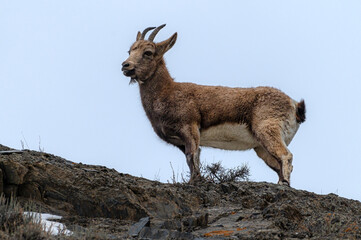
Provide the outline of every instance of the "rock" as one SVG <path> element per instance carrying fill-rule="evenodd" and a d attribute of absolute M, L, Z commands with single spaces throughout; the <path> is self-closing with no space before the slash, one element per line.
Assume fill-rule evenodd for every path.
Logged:
<path fill-rule="evenodd" d="M 3 189 L 4 194 L 6 197 L 10 197 L 17 196 L 18 185 L 17 187 L 17 185 L 9 184 L 5 184 L 4 188 Z"/>
<path fill-rule="evenodd" d="M 138 222 L 130 227 L 128 234 L 130 237 L 134 237 L 138 236 L 139 232 L 146 226 L 149 226 L 150 220 L 149 216 L 144 218 L 140 219 L 139 222 Z"/>
<path fill-rule="evenodd" d="M 321 239 L 361 239 L 361 202 L 347 199 L 332 194 L 320 195 L 270 183 L 240 182 L 217 184 L 203 182 L 196 185 L 182 184 L 165 184 L 120 173 L 107 167 L 78 164 L 50 154 L 30 151 L 25 152 L 0 155 L 0 188 L 8 198 L 14 194 L 22 203 L 31 200 L 40 208 L 62 216 L 67 226 L 76 229 L 90 228 L 97 232 L 104 232 L 108 239 L 126 239 L 132 236 L 137 239 L 300 239 L 304 238 Z M 12 149 L 0 145 L 0 150 L 10 150 Z"/>
<path fill-rule="evenodd" d="M 29 182 L 18 186 L 18 196 L 32 199 L 37 200 L 42 200 L 41 192 L 40 192 L 38 184 L 34 182 Z"/>
<path fill-rule="evenodd" d="M 162 229 L 146 227 L 144 228 L 143 228 L 139 235 L 139 239 L 152 239 L 163 240 L 172 239 L 185 240 L 189 240 L 196 239 L 194 235 L 188 232 L 184 232 L 174 231 L 166 229 Z"/>
<path fill-rule="evenodd" d="M 16 161 L 8 160 L 3 160 L 0 162 L 0 166 L 3 171 L 4 171 L 5 175 L 5 180 L 8 184 L 12 184 L 19 185 L 23 183 L 25 174 L 27 173 L 28 169 L 21 164 Z M 2 156 L 1 158 L 6 158 Z"/>
<path fill-rule="evenodd" d="M 3 193 L 4 190 L 3 186 L 4 188 L 4 182 L 3 184 L 4 178 L 4 177 L 2 169 L 0 167 L 0 194 Z"/>
<path fill-rule="evenodd" d="M 202 228 L 207 227 L 208 223 L 208 213 L 204 213 L 206 214 L 194 214 L 193 216 L 184 218 L 182 222 L 183 229 L 182 227 L 182 229 L 188 232 L 189 232 L 195 229 L 196 228 Z"/>
<path fill-rule="evenodd" d="M 18 150 L 1 150 L 0 153 L 0 155 L 7 155 L 15 153 L 21 153 L 24 151 Z"/>
<path fill-rule="evenodd" d="M 15 150 L 13 149 L 12 149 L 6 146 L 0 144 L 0 151 L 4 151 Z"/>

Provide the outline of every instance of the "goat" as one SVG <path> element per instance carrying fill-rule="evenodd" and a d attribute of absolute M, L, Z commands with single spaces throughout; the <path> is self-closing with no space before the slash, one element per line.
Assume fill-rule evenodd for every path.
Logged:
<path fill-rule="evenodd" d="M 130 83 L 138 83 L 140 91 L 141 101 L 147 116 L 156 134 L 166 142 L 178 147 L 185 155 L 190 171 L 190 184 L 201 180 L 199 165 L 200 146 L 231 150 L 241 150 L 254 149 L 257 155 L 272 169 L 278 174 L 279 178 L 278 184 L 290 186 L 290 175 L 293 169 L 292 162 L 293 156 L 287 147 L 296 133 L 301 123 L 305 121 L 305 105 L 304 100 L 297 102 L 279 90 L 271 87 L 241 88 L 234 88 L 218 86 L 206 86 L 189 83 L 174 82 L 168 71 L 163 56 L 175 44 L 177 37 L 177 32 L 168 39 L 158 43 L 153 42 L 156 35 L 166 24 L 156 27 L 147 28 L 141 33 L 137 33 L 136 41 L 130 47 L 128 59 L 122 63 L 122 70 L 124 75 L 131 78 Z M 144 38 L 149 30 L 153 30 L 148 39 Z"/>

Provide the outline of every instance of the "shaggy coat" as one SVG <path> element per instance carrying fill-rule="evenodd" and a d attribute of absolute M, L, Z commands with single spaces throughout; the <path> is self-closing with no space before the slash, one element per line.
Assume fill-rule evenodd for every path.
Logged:
<path fill-rule="evenodd" d="M 279 184 L 289 185 L 292 168 L 292 155 L 287 146 L 291 141 L 298 129 L 300 124 L 305 121 L 305 106 L 304 101 L 296 102 L 278 89 L 267 87 L 245 88 L 234 88 L 218 86 L 204 86 L 191 83 L 180 83 L 173 80 L 168 71 L 162 56 L 174 45 L 177 37 L 177 32 L 168 39 L 159 43 L 154 43 L 153 39 L 157 33 L 164 25 L 154 29 L 148 40 L 144 40 L 146 33 L 154 28 L 146 28 L 142 34 L 138 32 L 136 41 L 129 50 L 129 58 L 121 64 L 124 75 L 130 77 L 132 82 L 138 82 L 142 104 L 156 134 L 165 141 L 177 147 L 185 154 L 191 174 L 190 183 L 201 179 L 199 165 L 200 146 L 210 147 L 231 150 L 240 150 L 253 149 L 262 160 L 279 175 Z"/>

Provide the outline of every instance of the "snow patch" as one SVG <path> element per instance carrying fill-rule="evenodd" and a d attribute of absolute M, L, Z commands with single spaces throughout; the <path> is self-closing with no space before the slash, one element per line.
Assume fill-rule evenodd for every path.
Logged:
<path fill-rule="evenodd" d="M 74 233 L 71 231 L 67 230 L 64 224 L 54 221 L 63 218 L 60 216 L 45 213 L 29 212 L 24 212 L 24 215 L 33 219 L 33 222 L 39 222 L 43 226 L 45 231 L 48 232 L 53 235 L 57 235 L 60 233 L 62 233 L 68 236 L 72 235 Z"/>

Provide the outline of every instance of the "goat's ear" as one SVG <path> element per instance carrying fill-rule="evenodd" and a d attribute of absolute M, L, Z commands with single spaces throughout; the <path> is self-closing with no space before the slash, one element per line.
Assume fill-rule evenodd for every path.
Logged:
<path fill-rule="evenodd" d="M 171 48 L 172 48 L 176 41 L 177 37 L 177 33 L 174 33 L 170 38 L 166 40 L 156 44 L 156 50 L 158 55 L 162 55 L 166 52 Z"/>
<path fill-rule="evenodd" d="M 136 41 L 138 41 L 141 37 L 141 32 L 139 30 L 137 34 Z"/>

